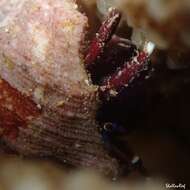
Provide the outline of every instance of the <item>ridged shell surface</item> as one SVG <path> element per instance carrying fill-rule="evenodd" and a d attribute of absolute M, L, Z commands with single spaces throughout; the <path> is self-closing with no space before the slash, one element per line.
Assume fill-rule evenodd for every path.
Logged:
<path fill-rule="evenodd" d="M 1 139 L 14 150 L 23 155 L 32 156 L 53 157 L 69 164 L 77 166 L 91 166 L 99 169 L 105 173 L 117 173 L 118 164 L 116 160 L 110 157 L 104 149 L 95 119 L 99 104 L 97 88 L 92 85 L 83 64 L 83 50 L 84 42 L 88 21 L 87 17 L 78 11 L 77 4 L 71 0 L 4 0 L 0 2 L 0 75 L 2 79 L 0 82 L 0 131 Z"/>

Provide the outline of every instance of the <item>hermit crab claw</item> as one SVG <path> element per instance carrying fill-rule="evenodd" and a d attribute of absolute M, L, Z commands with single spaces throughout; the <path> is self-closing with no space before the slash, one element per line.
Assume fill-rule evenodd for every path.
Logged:
<path fill-rule="evenodd" d="M 114 34 L 119 23 L 121 18 L 121 14 L 118 10 L 114 8 L 110 8 L 107 18 L 105 19 L 96 35 L 92 41 L 86 57 L 85 62 L 87 69 L 91 72 L 93 72 L 93 67 L 97 60 L 100 59 L 106 49 L 111 42 L 128 49 L 133 46 L 133 55 L 129 58 L 127 54 L 123 54 L 122 64 L 120 63 L 116 63 L 118 66 L 115 71 L 106 76 L 99 85 L 100 85 L 99 92 L 100 90 L 100 95 L 104 98 L 108 100 L 112 97 L 114 97 L 118 95 L 122 89 L 127 87 L 137 78 L 146 71 L 150 71 L 151 67 L 149 58 L 153 51 L 155 46 L 152 42 L 147 41 L 144 45 L 143 49 L 139 50 L 130 40 L 124 39 L 119 37 Z M 104 63 L 104 59 L 101 63 L 103 68 Z M 122 55 L 118 55 L 118 58 Z M 111 56 L 110 52 L 109 57 Z M 114 61 L 117 62 L 117 60 Z"/>

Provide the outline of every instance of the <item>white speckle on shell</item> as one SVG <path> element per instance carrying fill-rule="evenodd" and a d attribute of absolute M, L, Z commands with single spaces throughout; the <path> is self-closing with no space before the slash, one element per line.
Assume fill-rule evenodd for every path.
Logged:
<path fill-rule="evenodd" d="M 90 83 L 88 79 L 86 79 L 85 82 L 89 87 L 90 85 Z"/>
<path fill-rule="evenodd" d="M 36 100 L 40 102 L 44 100 L 44 89 L 42 87 L 39 87 L 35 88 L 34 92 L 34 96 L 36 99 Z"/>
<path fill-rule="evenodd" d="M 63 100 L 61 100 L 57 102 L 57 107 L 62 107 L 65 103 L 65 101 Z"/>
<path fill-rule="evenodd" d="M 40 61 L 44 61 L 46 58 L 46 53 L 48 48 L 49 40 L 48 36 L 47 36 L 46 32 L 38 27 L 39 23 L 36 23 L 36 25 L 30 24 L 28 26 L 28 30 L 32 37 L 34 44 L 33 49 L 32 47 L 32 52 L 34 56 L 38 58 Z"/>

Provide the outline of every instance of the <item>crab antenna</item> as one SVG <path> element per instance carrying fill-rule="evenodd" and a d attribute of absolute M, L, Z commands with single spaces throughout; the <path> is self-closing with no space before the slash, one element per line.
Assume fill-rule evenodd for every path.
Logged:
<path fill-rule="evenodd" d="M 87 54 L 85 58 L 85 63 L 87 68 L 91 68 L 90 67 L 101 54 L 103 51 L 107 43 L 112 37 L 117 27 L 120 22 L 121 16 L 120 12 L 116 9 L 114 8 L 110 8 L 108 16 L 102 24 L 99 30 L 96 34 L 96 35 L 92 41 Z"/>

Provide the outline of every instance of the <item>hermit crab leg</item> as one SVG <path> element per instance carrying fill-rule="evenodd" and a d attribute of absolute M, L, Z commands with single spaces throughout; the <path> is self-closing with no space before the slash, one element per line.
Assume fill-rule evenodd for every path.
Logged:
<path fill-rule="evenodd" d="M 112 37 L 120 21 L 121 17 L 121 15 L 119 11 L 113 8 L 112 7 L 109 11 L 108 17 L 106 19 L 102 24 L 99 30 L 96 35 L 92 41 L 92 42 L 89 49 L 85 59 L 85 63 L 87 68 L 91 68 L 90 67 L 101 54 L 103 51 L 107 43 Z"/>
<path fill-rule="evenodd" d="M 104 92 L 109 92 L 111 96 L 112 95 L 116 94 L 116 96 L 118 92 L 121 88 L 126 86 L 133 81 L 138 74 L 145 69 L 145 65 L 146 65 L 148 61 L 148 57 L 146 53 L 145 52 L 141 52 L 137 50 L 137 52 L 136 50 L 137 55 L 127 62 L 112 75 L 104 80 L 100 89 Z"/>
<path fill-rule="evenodd" d="M 141 51 L 137 49 L 135 50 L 136 52 L 135 56 L 134 56 L 122 66 L 114 73 L 110 76 L 105 79 L 102 83 L 101 87 L 100 88 L 100 92 L 107 96 L 108 97 L 112 96 L 116 96 L 120 91 L 123 87 L 127 87 L 129 85 L 144 71 L 145 71 L 149 70 L 150 66 L 150 62 L 149 57 L 153 51 L 154 49 L 154 44 L 150 42 L 147 42 L 144 47 L 142 51 Z"/>

